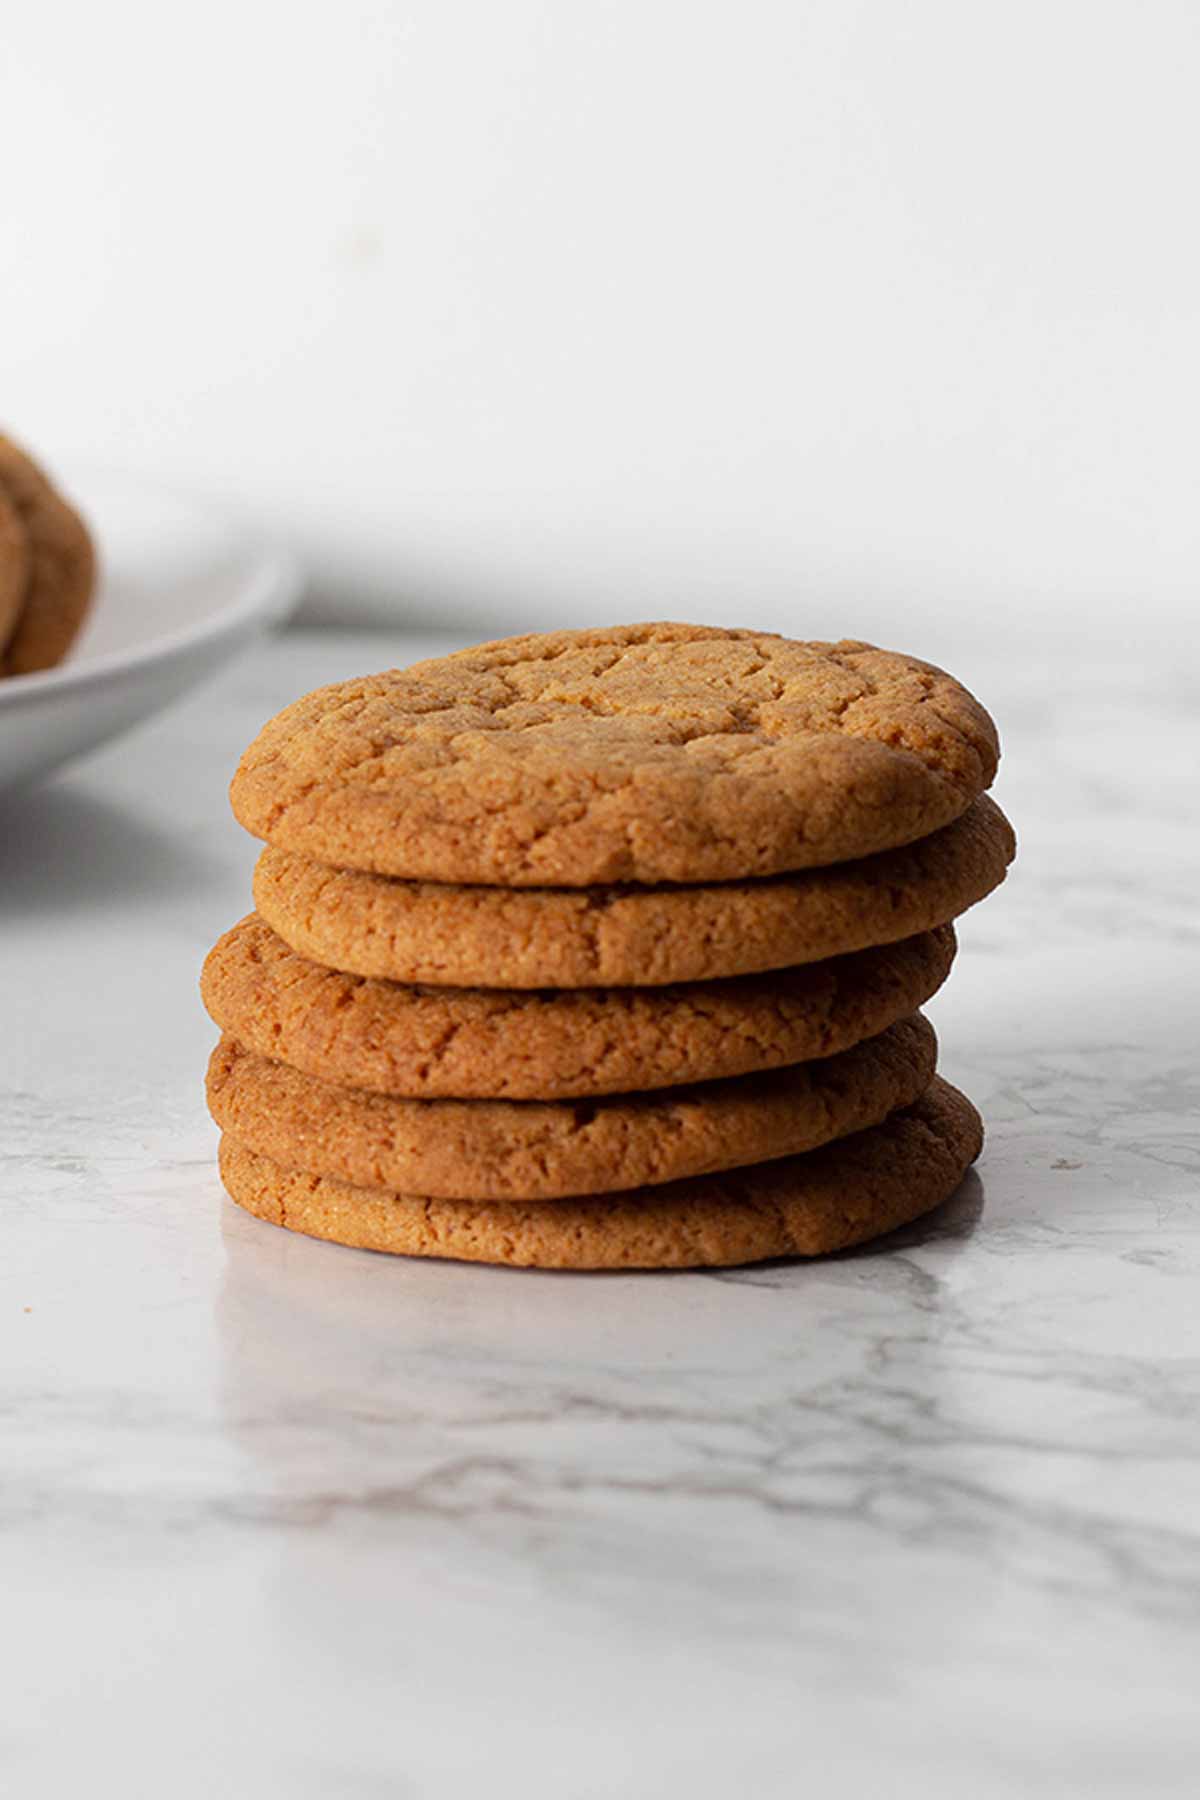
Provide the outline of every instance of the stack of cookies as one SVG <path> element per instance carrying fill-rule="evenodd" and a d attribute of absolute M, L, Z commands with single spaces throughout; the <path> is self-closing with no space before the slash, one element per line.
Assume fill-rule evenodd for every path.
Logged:
<path fill-rule="evenodd" d="M 932 666 L 857 643 L 803 643 L 749 631 L 649 625 L 515 638 L 309 694 L 270 721 L 244 755 L 231 789 L 236 817 L 266 844 L 254 880 L 255 911 L 218 942 L 204 966 L 204 1001 L 223 1034 L 210 1064 L 208 1091 L 229 1195 L 259 1218 L 345 1244 L 416 1255 L 571 1269 L 716 1266 L 842 1249 L 902 1225 L 948 1198 L 981 1148 L 982 1126 L 971 1103 L 937 1075 L 935 1034 L 918 1010 L 947 978 L 956 949 L 952 921 L 1001 882 L 1016 847 L 1006 819 L 985 795 L 999 756 L 993 723 L 962 686 Z"/>
<path fill-rule="evenodd" d="M 82 626 L 91 602 L 95 581 L 95 557 L 89 530 L 46 473 L 13 441 L 0 433 L 0 677 L 32 673 L 51 668 L 63 659 Z"/>

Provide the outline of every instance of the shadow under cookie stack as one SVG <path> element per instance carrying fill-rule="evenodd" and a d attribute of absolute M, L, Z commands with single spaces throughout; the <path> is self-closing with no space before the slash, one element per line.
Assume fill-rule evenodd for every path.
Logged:
<path fill-rule="evenodd" d="M 953 920 L 1001 882 L 1016 846 L 1005 817 L 985 795 L 999 756 L 993 723 L 963 687 L 932 666 L 860 644 L 803 643 L 746 631 L 651 625 L 514 638 L 309 694 L 269 722 L 243 758 L 230 791 L 237 819 L 266 844 L 254 877 L 255 910 L 216 944 L 205 965 L 201 991 L 222 1036 L 209 1065 L 208 1091 L 228 1194 L 260 1219 L 343 1244 L 405 1254 L 574 1270 L 719 1266 L 844 1249 L 905 1224 L 947 1199 L 981 1149 L 982 1125 L 970 1101 L 937 1076 L 935 1035 L 919 1010 L 947 978 L 955 953 Z"/>

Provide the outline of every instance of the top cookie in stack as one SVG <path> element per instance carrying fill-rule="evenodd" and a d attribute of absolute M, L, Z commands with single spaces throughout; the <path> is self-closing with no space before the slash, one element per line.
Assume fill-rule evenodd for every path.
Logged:
<path fill-rule="evenodd" d="M 970 1104 L 934 1078 L 933 1034 L 914 1011 L 943 981 L 954 952 L 950 921 L 1001 881 L 1014 846 L 1006 820 L 983 795 L 999 755 L 992 721 L 960 684 L 931 666 L 856 643 L 799 643 L 751 632 L 650 625 L 512 639 L 309 695 L 272 720 L 246 752 L 231 789 L 236 816 L 267 843 L 254 883 L 258 911 L 220 942 L 205 967 L 205 1001 L 226 1034 L 210 1068 L 210 1103 L 226 1134 L 222 1163 L 233 1197 L 280 1223 L 374 1247 L 554 1266 L 675 1266 L 835 1248 L 887 1229 L 945 1198 L 980 1145 Z"/>
<path fill-rule="evenodd" d="M 803 643 L 742 631 L 680 625 L 645 625 L 514 638 L 309 694 L 267 724 L 242 759 L 230 791 L 235 814 L 247 829 L 276 846 L 331 865 L 409 879 L 515 887 L 722 882 L 835 864 L 910 843 L 958 819 L 993 780 L 1000 752 L 990 717 L 955 680 L 926 664 L 857 643 Z"/>

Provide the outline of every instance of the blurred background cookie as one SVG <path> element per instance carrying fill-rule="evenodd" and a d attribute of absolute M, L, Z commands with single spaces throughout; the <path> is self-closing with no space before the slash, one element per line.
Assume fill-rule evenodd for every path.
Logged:
<path fill-rule="evenodd" d="M 61 494 L 48 474 L 11 438 L 0 433 L 0 618 L 0 675 L 19 675 L 53 667 L 65 657 L 86 618 L 95 589 L 96 559 L 91 535 L 82 518 Z"/>
<path fill-rule="evenodd" d="M 16 508 L 0 489 L 0 660 L 13 633 L 24 603 L 29 577 L 29 552 L 28 537 Z"/>

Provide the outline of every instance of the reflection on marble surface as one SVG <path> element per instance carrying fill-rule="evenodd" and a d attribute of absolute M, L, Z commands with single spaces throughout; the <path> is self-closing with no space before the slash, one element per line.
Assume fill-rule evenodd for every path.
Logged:
<path fill-rule="evenodd" d="M 226 816 L 223 777 L 262 717 L 303 687 L 415 653 L 402 640 L 298 634 L 264 652 L 172 716 L 0 816 L 3 1442 L 0 1565 L 10 1656 L 0 1717 L 0 1774 L 22 1797 L 70 1791 L 340 1795 L 788 1796 L 815 1782 L 824 1795 L 1191 1795 L 1200 1763 L 1200 1423 L 1197 853 L 1186 681 L 1169 672 L 1132 703 L 1117 669 L 1040 678 L 1000 661 L 985 684 L 1008 740 L 1000 796 L 1019 824 L 1023 857 L 1006 888 L 963 923 L 960 963 L 934 1008 L 948 1073 L 984 1107 L 991 1133 L 980 1169 L 941 1213 L 881 1245 L 819 1263 L 690 1276 L 566 1276 L 393 1261 L 300 1240 L 246 1218 L 220 1199 L 198 1083 L 211 1033 L 194 993 L 206 945 L 246 907 L 253 850 Z"/>

